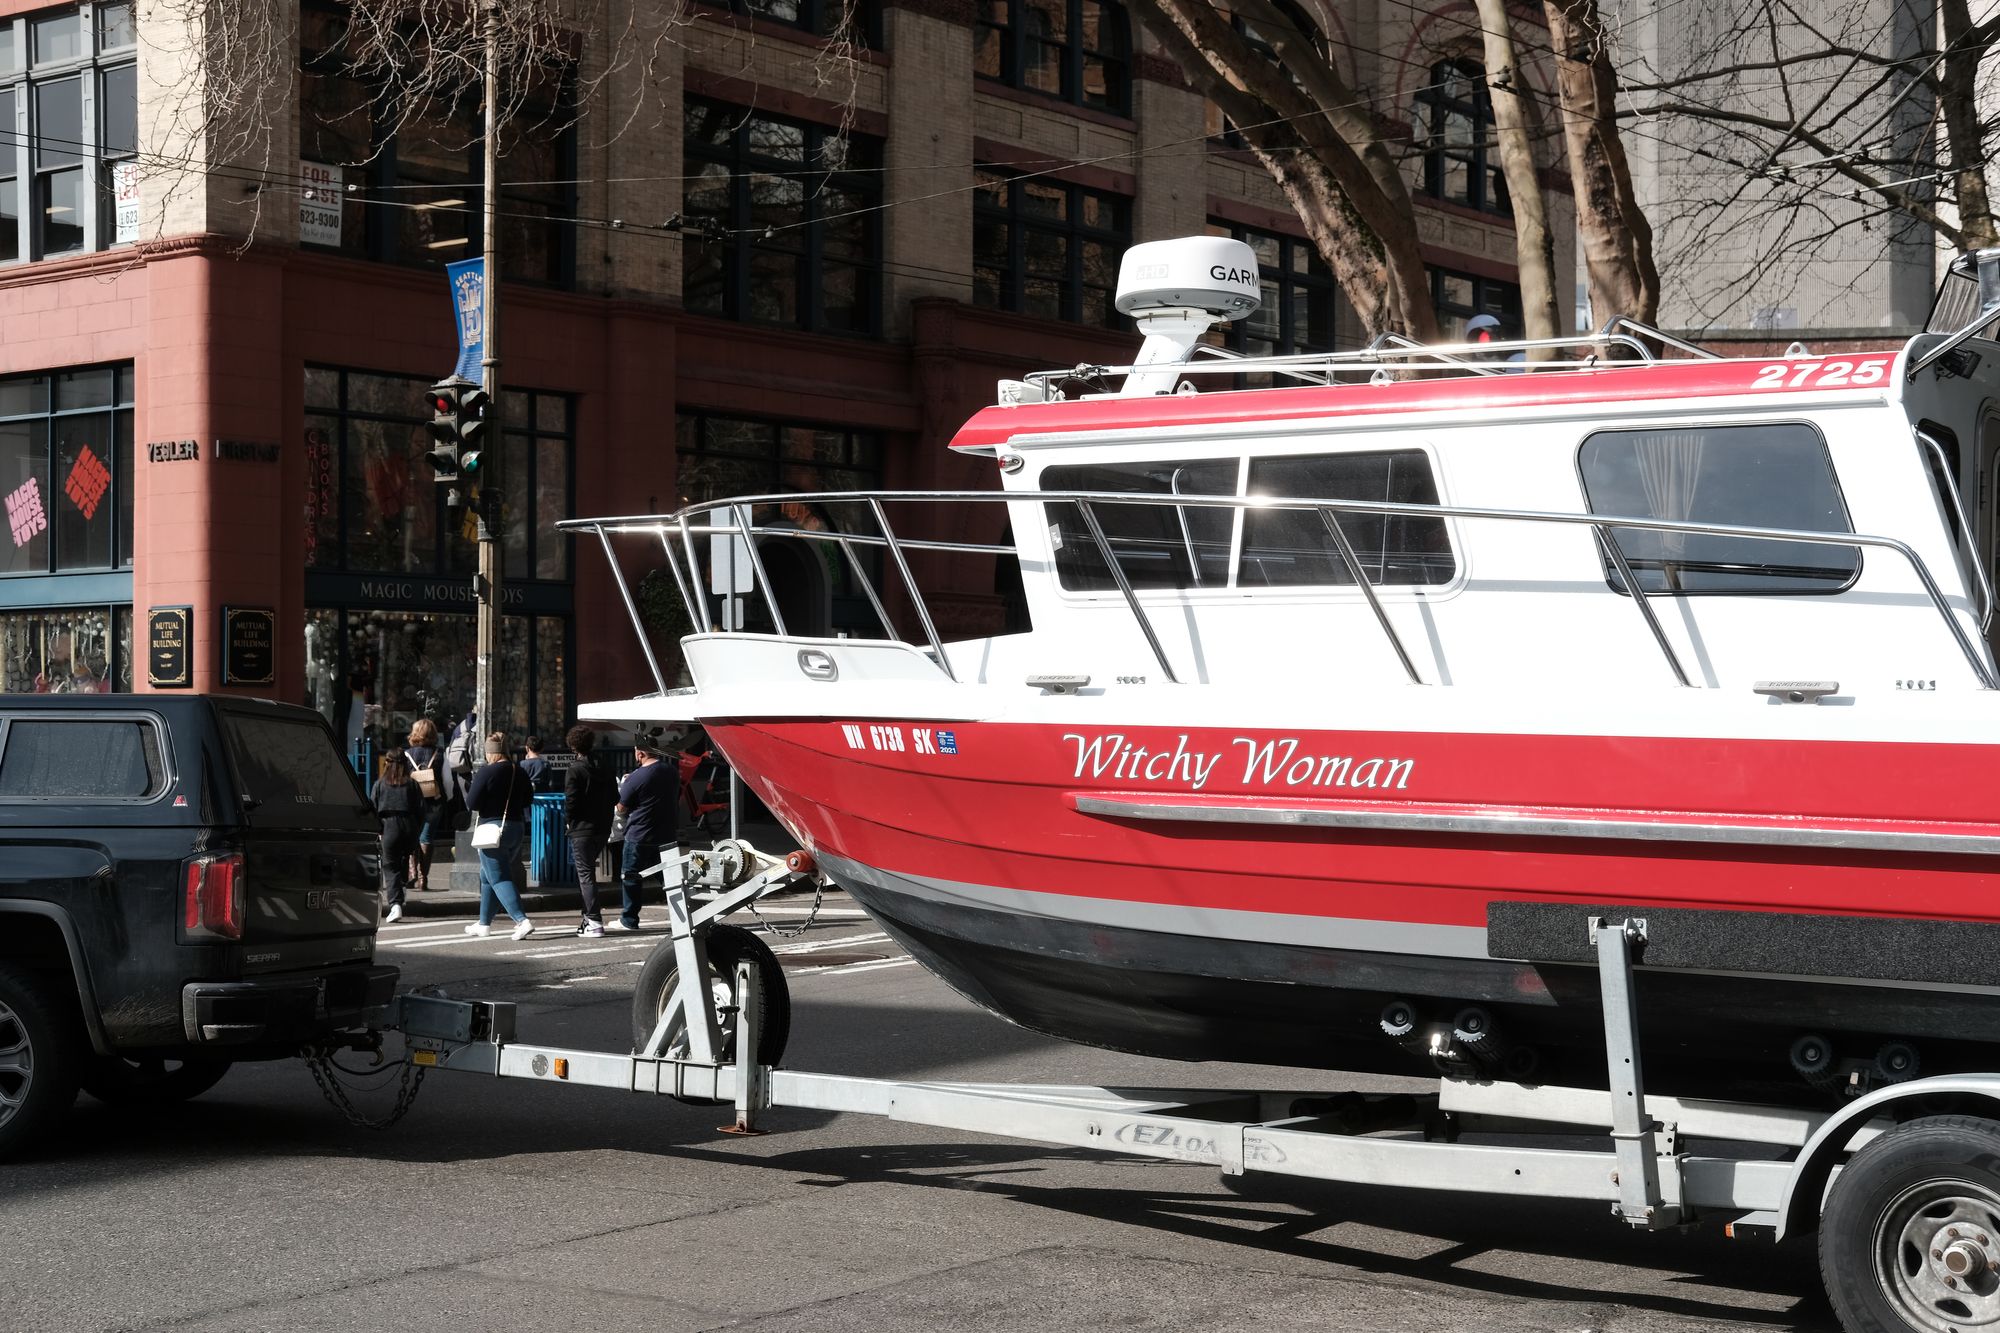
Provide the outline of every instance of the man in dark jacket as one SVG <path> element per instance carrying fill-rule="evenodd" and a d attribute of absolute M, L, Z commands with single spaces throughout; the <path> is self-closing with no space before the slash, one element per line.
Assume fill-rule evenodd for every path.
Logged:
<path fill-rule="evenodd" d="M 626 816 L 622 864 L 623 908 L 620 921 L 608 927 L 617 930 L 638 930 L 643 874 L 659 865 L 662 844 L 672 841 L 679 787 L 677 766 L 661 762 L 656 740 L 642 739 L 634 748 L 640 766 L 622 780 L 618 790 L 619 807 Z"/>
<path fill-rule="evenodd" d="M 617 785 L 593 753 L 597 735 L 592 729 L 579 725 L 570 731 L 565 740 L 578 759 L 565 770 L 564 807 L 570 846 L 582 902 L 582 921 L 577 932 L 580 936 L 597 937 L 605 934 L 594 875 L 611 826 L 617 795 Z M 628 902 L 627 911 L 636 919 L 636 905 Z"/>

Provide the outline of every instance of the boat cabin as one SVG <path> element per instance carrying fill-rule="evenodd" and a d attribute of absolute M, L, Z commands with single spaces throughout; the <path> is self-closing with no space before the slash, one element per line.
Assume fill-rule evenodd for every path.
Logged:
<path fill-rule="evenodd" d="M 988 685 L 1012 695 L 1198 683 L 1279 688 L 1291 703 L 1387 688 L 1518 697 L 1525 686 L 1558 712 L 1564 697 L 1717 692 L 1746 704 L 1875 701 L 1917 710 L 1919 697 L 1996 691 L 1993 572 L 2000 563 L 2000 251 L 1960 260 L 1944 281 L 1927 331 L 1895 351 L 1732 360 L 1618 319 L 1595 335 L 1499 344 L 1426 347 L 1388 336 L 1354 352 L 1244 359 L 1204 341 L 1214 326 L 1256 307 L 1255 265 L 1239 242 L 1206 237 L 1136 246 L 1126 256 L 1117 300 L 1145 337 L 1132 366 L 1079 366 L 1008 381 L 951 445 L 995 460 L 999 491 L 743 497 L 660 516 L 573 521 L 571 529 L 657 541 L 697 631 L 683 641 L 697 687 L 708 695 L 752 682 L 877 682 L 877 710 L 940 708 L 908 687 Z M 922 551 L 1017 554 L 1032 631 L 949 643 L 940 636 L 909 557 Z M 815 544 L 819 564 L 848 571 L 884 627 L 881 639 L 789 635 L 766 555 L 782 542 Z M 1006 548 L 953 535 L 1002 526 L 967 518 L 978 505 L 1006 507 Z M 790 520 L 808 504 L 842 517 L 816 530 Z M 767 607 L 766 633 L 743 633 L 743 605 Z"/>
<path fill-rule="evenodd" d="M 1955 690 L 1993 686 L 1991 572 L 2000 560 L 1994 477 L 2000 466 L 2000 344 L 1970 335 L 1943 346 L 1966 318 L 1943 302 L 1939 316 L 1954 326 L 1891 352 L 1724 360 L 1679 343 L 1675 360 L 1655 360 L 1638 335 L 1447 348 L 1378 345 L 1358 354 L 1242 360 L 1142 355 L 1120 393 L 1090 391 L 1120 372 L 1081 368 L 1002 385 L 1002 402 L 970 420 L 952 447 L 994 456 L 1013 504 L 1012 523 L 1035 627 L 1074 646 L 1077 671 L 1239 682 L 1300 672 L 1333 688 L 1402 679 L 1425 685 L 1585 679 L 1732 688 L 1762 681 L 1829 682 L 1877 690 Z M 1149 295 L 1121 288 L 1121 302 L 1146 324 Z M 1134 614 L 1143 613 L 1162 651 L 1150 654 Z"/>

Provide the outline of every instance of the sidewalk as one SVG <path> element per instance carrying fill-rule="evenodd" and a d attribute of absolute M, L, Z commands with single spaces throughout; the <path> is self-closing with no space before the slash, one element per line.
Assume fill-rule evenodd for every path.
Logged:
<path fill-rule="evenodd" d="M 405 894 L 404 918 L 476 916 L 479 900 L 477 855 L 466 843 L 463 833 L 449 860 L 441 853 L 434 863 L 430 874 L 431 892 Z M 531 867 L 524 867 L 521 897 L 523 909 L 529 916 L 563 914 L 581 915 L 581 897 L 574 884 L 541 886 L 534 882 Z M 738 836 L 759 850 L 779 856 L 796 848 L 797 843 L 776 823 L 744 823 Z M 601 873 L 598 885 L 599 905 L 615 912 L 621 899 L 615 873 L 608 884 Z M 647 882 L 646 902 L 658 904 L 661 897 L 657 876 Z"/>

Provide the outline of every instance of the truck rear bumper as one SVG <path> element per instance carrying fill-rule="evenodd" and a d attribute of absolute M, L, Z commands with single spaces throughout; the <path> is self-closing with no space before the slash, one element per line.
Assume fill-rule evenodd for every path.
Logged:
<path fill-rule="evenodd" d="M 235 982 L 190 982 L 183 987 L 181 1007 L 184 1035 L 191 1044 L 214 1046 L 305 1041 L 333 1031 L 380 1025 L 399 978 L 399 970 L 385 965 L 334 969 L 319 973 Z"/>

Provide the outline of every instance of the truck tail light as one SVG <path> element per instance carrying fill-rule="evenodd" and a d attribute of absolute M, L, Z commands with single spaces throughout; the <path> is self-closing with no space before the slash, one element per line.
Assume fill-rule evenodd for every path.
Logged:
<path fill-rule="evenodd" d="M 184 916 L 185 935 L 190 938 L 241 939 L 245 914 L 245 881 L 243 857 L 233 854 L 197 857 L 187 861 L 185 871 Z"/>

